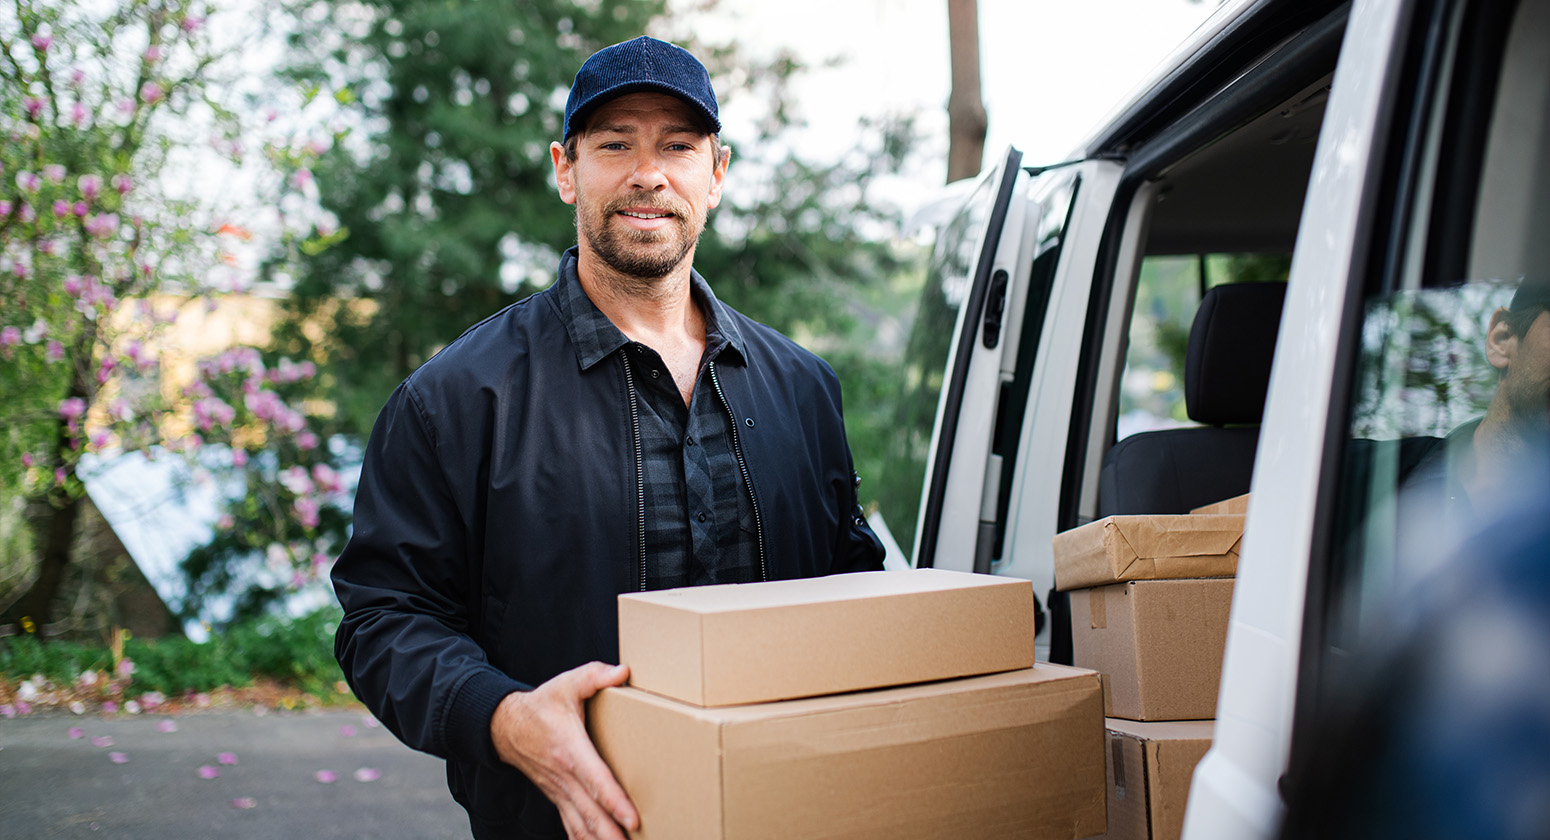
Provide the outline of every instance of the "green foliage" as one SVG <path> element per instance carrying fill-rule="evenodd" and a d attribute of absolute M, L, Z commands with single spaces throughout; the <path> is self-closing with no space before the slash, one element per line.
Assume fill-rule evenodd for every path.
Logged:
<path fill-rule="evenodd" d="M 120 695 L 128 697 L 156 691 L 170 697 L 228 686 L 243 687 L 265 678 L 321 698 L 337 697 L 335 685 L 344 678 L 332 654 L 333 634 L 342 615 L 337 608 L 327 608 L 296 618 L 265 616 L 241 622 L 199 644 L 179 636 L 153 640 L 129 639 L 122 647 L 122 659 L 133 664 L 131 676 L 122 679 Z M 115 673 L 115 658 L 110 647 L 59 641 L 44 642 L 32 634 L 0 639 L 0 680 L 19 681 L 40 674 L 53 684 L 65 686 L 77 684 L 83 672 Z"/>

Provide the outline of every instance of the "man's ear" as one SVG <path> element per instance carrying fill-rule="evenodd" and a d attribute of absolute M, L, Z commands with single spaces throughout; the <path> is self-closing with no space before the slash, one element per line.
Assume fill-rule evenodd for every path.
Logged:
<path fill-rule="evenodd" d="M 1504 371 L 1510 363 L 1516 350 L 1518 338 L 1512 331 L 1507 322 L 1508 309 L 1499 307 L 1492 315 L 1487 334 L 1485 345 L 1486 355 L 1490 364 L 1499 371 Z"/>
<path fill-rule="evenodd" d="M 723 145 L 720 149 L 720 153 L 713 166 L 713 173 L 708 204 L 708 209 L 714 209 L 719 205 L 722 195 L 726 173 L 728 168 L 731 155 L 731 147 Z"/>
<path fill-rule="evenodd" d="M 551 154 L 559 196 L 564 203 L 574 205 L 576 201 L 576 190 L 574 180 L 574 163 L 567 158 L 564 145 L 558 142 L 551 142 Z"/>

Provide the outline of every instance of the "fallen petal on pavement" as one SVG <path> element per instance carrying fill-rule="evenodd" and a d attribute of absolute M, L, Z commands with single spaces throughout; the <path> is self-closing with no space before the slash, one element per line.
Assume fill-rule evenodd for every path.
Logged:
<path fill-rule="evenodd" d="M 315 773 L 314 777 L 318 782 L 326 784 L 332 783 L 337 780 L 337 776 L 333 771 L 327 770 L 320 770 Z"/>
<path fill-rule="evenodd" d="M 220 776 L 220 771 L 215 767 L 208 765 L 201 765 L 197 771 L 200 778 L 207 780 L 212 780 Z"/>
<path fill-rule="evenodd" d="M 231 800 L 230 803 L 233 808 L 240 809 L 251 809 L 257 806 L 256 800 L 252 797 L 239 797 Z"/>
<path fill-rule="evenodd" d="M 115 740 L 110 736 L 95 736 L 91 739 L 93 746 L 100 748 L 105 748 L 113 745 Z"/>
<path fill-rule="evenodd" d="M 156 726 L 157 730 L 163 733 L 170 733 L 178 731 L 178 727 L 176 723 L 169 719 L 158 721 Z"/>
<path fill-rule="evenodd" d="M 109 755 L 109 759 L 116 764 L 126 764 L 129 760 L 128 756 L 124 753 L 120 752 L 111 752 Z"/>
<path fill-rule="evenodd" d="M 218 754 L 217 759 L 218 763 L 222 765 L 236 765 L 238 760 L 235 754 L 231 752 L 222 752 Z"/>
<path fill-rule="evenodd" d="M 84 731 L 79 727 L 70 727 L 67 731 L 68 736 L 72 739 L 79 739 L 84 737 Z"/>
<path fill-rule="evenodd" d="M 362 767 L 355 771 L 354 778 L 359 782 L 370 782 L 378 780 L 382 775 L 379 769 Z"/>

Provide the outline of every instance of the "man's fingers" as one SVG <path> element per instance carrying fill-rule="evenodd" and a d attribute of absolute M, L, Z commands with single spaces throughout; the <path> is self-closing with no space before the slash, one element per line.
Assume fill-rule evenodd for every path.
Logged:
<path fill-rule="evenodd" d="M 569 837 L 575 840 L 625 840 L 625 836 L 615 821 L 576 779 L 572 779 L 564 795 L 557 800 Z"/>
<path fill-rule="evenodd" d="M 599 662 L 591 662 L 567 672 L 563 675 L 578 700 L 584 700 L 591 697 L 603 688 L 622 685 L 627 681 L 629 674 L 628 665 L 609 665 Z"/>
<path fill-rule="evenodd" d="M 577 749 L 574 770 L 577 779 L 590 797 L 611 816 L 613 821 L 631 830 L 638 828 L 639 818 L 635 807 L 606 764 L 588 741 L 585 749 Z"/>

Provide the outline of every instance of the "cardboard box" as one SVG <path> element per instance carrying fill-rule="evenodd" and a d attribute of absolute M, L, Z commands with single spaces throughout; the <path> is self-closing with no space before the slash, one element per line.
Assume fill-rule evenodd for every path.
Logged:
<path fill-rule="evenodd" d="M 1101 836 L 1109 840 L 1178 840 L 1181 836 L 1185 809 L 1194 769 L 1211 745 L 1214 721 L 1138 722 L 1112 718 L 1106 721 L 1108 748 L 1106 755 L 1108 791 L 1108 832 Z"/>
<path fill-rule="evenodd" d="M 1247 513 L 1250 494 L 1245 494 L 1192 509 L 1191 514 L 1197 515 L 1230 514 L 1243 515 Z"/>
<path fill-rule="evenodd" d="M 1027 580 L 933 569 L 856 573 L 753 584 L 705 586 L 623 595 L 618 598 L 621 661 L 631 667 L 630 685 L 697 705 L 717 706 L 813 696 L 1026 668 L 1034 663 L 1035 610 L 1032 587 Z"/>
<path fill-rule="evenodd" d="M 1214 719 L 1234 580 L 1222 578 L 1134 581 L 1071 593 L 1073 664 L 1103 673 L 1106 716 L 1140 721 Z"/>
<path fill-rule="evenodd" d="M 1100 681 L 1094 672 L 1042 663 L 1033 668 L 927 684 L 753 705 L 702 708 L 629 687 L 603 690 L 588 703 L 588 728 L 601 754 L 639 810 L 642 828 L 630 836 L 642 840 L 779 840 L 829 838 L 1078 838 L 1105 830 L 1104 735 Z"/>
<path fill-rule="evenodd" d="M 1053 542 L 1056 589 L 1073 590 L 1135 580 L 1234 576 L 1244 524 L 1243 515 L 1114 515 L 1055 535 Z"/>

